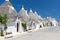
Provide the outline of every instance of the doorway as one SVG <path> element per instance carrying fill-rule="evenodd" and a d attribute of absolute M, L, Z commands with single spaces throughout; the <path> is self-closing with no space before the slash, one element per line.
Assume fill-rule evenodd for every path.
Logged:
<path fill-rule="evenodd" d="M 42 28 L 42 25 L 40 25 L 40 28 Z"/>
<path fill-rule="evenodd" d="M 19 23 L 17 23 L 17 33 L 19 30 Z"/>

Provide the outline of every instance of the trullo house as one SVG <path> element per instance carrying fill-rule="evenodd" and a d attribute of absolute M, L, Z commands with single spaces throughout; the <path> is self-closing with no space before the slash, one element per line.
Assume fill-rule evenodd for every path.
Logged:
<path fill-rule="evenodd" d="M 17 12 L 16 11 L 12 5 L 9 1 L 10 0 L 5 0 L 3 4 L 1 5 L 0 6 L 0 15 L 8 14 L 8 18 L 7 25 L 8 28 L 7 31 L 12 31 L 14 34 L 16 31 L 16 24 L 15 24 Z"/>
<path fill-rule="evenodd" d="M 55 18 L 47 17 L 48 18 L 44 18 L 43 23 L 45 27 L 50 26 L 58 26 L 58 22 Z"/>
<path fill-rule="evenodd" d="M 37 29 L 41 27 L 39 26 L 43 27 L 42 21 L 42 17 L 39 17 L 39 16 L 36 11 L 34 14 L 33 12 L 30 8 L 30 11 L 28 15 L 29 15 L 30 19 L 30 28 L 33 29 Z"/>
<path fill-rule="evenodd" d="M 26 31 L 28 28 L 29 17 L 27 13 L 27 9 L 26 11 L 22 5 L 22 7 L 19 13 L 18 12 L 18 17 L 20 21 L 21 19 L 21 26 L 23 22 L 24 23 L 26 24 Z M 22 25 L 22 27 L 23 27 L 23 26 Z M 24 28 L 23 29 L 24 31 Z"/>

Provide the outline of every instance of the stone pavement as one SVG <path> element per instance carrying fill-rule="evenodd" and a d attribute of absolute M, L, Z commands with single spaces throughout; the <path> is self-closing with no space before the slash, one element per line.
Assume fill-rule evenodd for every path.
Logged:
<path fill-rule="evenodd" d="M 10 38 L 6 38 L 8 39 L 4 38 L 0 40 L 60 40 L 60 32 L 49 32 L 47 31 L 48 28 L 44 29 L 43 30 L 46 30 L 47 32 L 42 31 L 41 32 L 42 28 L 41 30 L 35 31 L 30 32 L 29 30 L 29 32 L 16 35 Z M 55 28 L 54 30 L 56 30 Z"/>

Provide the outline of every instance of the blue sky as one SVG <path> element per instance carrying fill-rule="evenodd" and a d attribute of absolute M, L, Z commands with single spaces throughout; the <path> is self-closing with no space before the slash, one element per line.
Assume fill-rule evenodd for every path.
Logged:
<path fill-rule="evenodd" d="M 50 16 L 57 19 L 58 20 L 60 20 L 60 0 L 10 0 L 11 4 L 13 5 L 17 12 L 19 12 L 23 4 L 23 6 L 24 6 L 27 11 L 28 9 L 28 13 L 30 9 L 32 9 L 34 13 L 35 10 L 36 12 L 37 10 L 37 12 L 40 16 L 45 17 Z M 2 4 L 4 1 L 5 0 L 0 0 L 0 4 Z"/>

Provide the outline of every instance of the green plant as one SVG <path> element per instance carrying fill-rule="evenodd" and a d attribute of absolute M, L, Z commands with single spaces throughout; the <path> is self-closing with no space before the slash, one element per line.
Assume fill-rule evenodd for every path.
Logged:
<path fill-rule="evenodd" d="M 4 29 L 5 31 L 7 28 L 7 14 L 3 14 L 5 15 L 3 16 L 0 15 L 0 23 L 4 25 L 5 26 Z"/>
<path fill-rule="evenodd" d="M 43 26 L 45 26 L 44 22 L 43 21 Z"/>
<path fill-rule="evenodd" d="M 7 14 L 2 15 L 4 16 L 0 15 L 0 23 L 4 25 L 4 31 L 6 31 L 7 27 Z M 1 30 L 1 36 L 3 36 L 3 30 Z"/>
<path fill-rule="evenodd" d="M 26 28 L 26 23 L 22 23 L 22 27 L 24 28 L 24 31 L 28 30 Z"/>
<path fill-rule="evenodd" d="M 50 25 L 53 26 L 53 24 L 54 23 L 50 22 Z"/>
<path fill-rule="evenodd" d="M 7 28 L 7 14 L 6 14 L 2 17 L 4 18 L 3 21 L 4 27 L 5 25 L 4 30 L 8 29 Z"/>
<path fill-rule="evenodd" d="M 44 21 L 43 24 L 44 28 L 46 25 L 46 23 Z"/>

